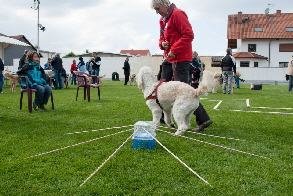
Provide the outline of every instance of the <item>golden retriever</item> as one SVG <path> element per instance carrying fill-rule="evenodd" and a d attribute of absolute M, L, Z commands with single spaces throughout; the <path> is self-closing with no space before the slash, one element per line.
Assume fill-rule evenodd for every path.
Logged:
<path fill-rule="evenodd" d="M 18 75 L 12 75 L 8 72 L 6 72 L 5 74 L 4 72 L 4 77 L 10 80 L 11 84 L 10 92 L 11 90 L 11 92 L 15 92 L 15 91 L 17 84 L 21 83 L 20 82 L 19 77 Z"/>

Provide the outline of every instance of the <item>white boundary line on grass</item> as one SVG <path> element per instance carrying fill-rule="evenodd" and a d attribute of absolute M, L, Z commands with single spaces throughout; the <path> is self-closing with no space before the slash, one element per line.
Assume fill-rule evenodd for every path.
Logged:
<path fill-rule="evenodd" d="M 224 111 L 238 112 L 251 113 L 258 113 L 275 114 L 292 115 L 293 115 L 293 113 L 283 112 L 265 112 L 259 111 L 243 110 L 221 110 Z M 268 109 L 285 110 L 293 110 L 293 108 L 280 108 L 264 107 L 252 107 L 251 108 L 249 99 L 246 99 L 246 106 L 253 109 Z M 211 101 L 219 101 L 215 107 L 212 109 L 216 110 L 220 110 L 222 109 L 218 109 L 218 108 L 223 101 L 221 100 L 208 100 Z"/>
<path fill-rule="evenodd" d="M 262 158 L 266 159 L 270 159 L 270 158 L 263 156 L 250 153 L 243 151 L 242 151 L 235 149 L 219 145 L 207 142 L 206 142 L 192 138 L 184 136 L 178 136 L 181 137 L 192 140 L 202 143 L 218 147 L 225 149 L 226 149 L 237 152 L 253 156 Z M 158 129 L 156 129 L 162 132 L 164 132 L 174 136 L 175 135 L 171 132 L 165 131 Z"/>
<path fill-rule="evenodd" d="M 114 153 L 111 154 L 98 168 L 84 181 L 80 186 L 80 187 L 84 185 L 91 177 L 95 175 L 98 171 L 99 170 L 115 155 L 124 145 L 126 143 L 127 143 L 128 140 L 132 137 L 134 133 L 128 137 L 114 152 Z"/>
<path fill-rule="evenodd" d="M 205 134 L 197 132 L 189 131 L 185 131 L 187 132 L 199 135 L 207 136 L 212 137 L 231 140 L 242 141 L 246 141 L 244 140 L 243 140 L 235 138 L 229 138 L 215 135 Z M 159 126 L 159 128 L 163 128 L 167 129 L 176 130 L 176 128 L 165 127 L 163 126 Z"/>
<path fill-rule="evenodd" d="M 250 105 L 250 101 L 251 100 L 247 99 L 246 100 L 247 107 L 257 109 L 269 109 L 284 110 L 293 110 L 293 108 L 280 108 L 266 107 L 251 107 Z"/>
<path fill-rule="evenodd" d="M 87 133 L 101 131 L 107 130 L 118 129 L 123 128 L 132 127 L 135 125 L 130 125 L 126 126 L 114 127 L 101 129 L 89 131 L 76 132 L 70 133 L 65 133 L 68 134 L 76 134 Z"/>
<path fill-rule="evenodd" d="M 40 156 L 48 154 L 62 150 L 73 147 L 83 144 L 92 142 L 93 141 L 94 141 L 108 137 L 116 135 L 129 131 L 133 130 L 134 129 L 131 129 L 127 130 L 119 132 L 112 134 L 111 134 L 97 138 L 83 142 L 72 145 L 57 149 L 50 151 L 35 155 L 28 157 L 26 159 Z"/>
<path fill-rule="evenodd" d="M 157 141 L 158 144 L 162 147 L 170 154 L 176 159 L 189 170 L 194 174 L 201 180 L 205 183 L 211 186 L 212 187 L 209 183 L 208 181 L 207 181 L 203 178 L 196 172 L 185 163 L 173 153 L 166 147 L 157 139 L 151 134 L 146 130 L 143 128 L 149 135 L 151 135 L 152 138 Z"/>

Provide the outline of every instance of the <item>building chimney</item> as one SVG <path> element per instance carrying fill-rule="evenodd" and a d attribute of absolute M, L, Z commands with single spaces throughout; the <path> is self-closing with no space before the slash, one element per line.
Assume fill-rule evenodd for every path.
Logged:
<path fill-rule="evenodd" d="M 242 24 L 242 12 L 238 12 L 237 21 L 238 24 Z"/>
<path fill-rule="evenodd" d="M 276 14 L 281 14 L 281 10 L 276 10 Z"/>

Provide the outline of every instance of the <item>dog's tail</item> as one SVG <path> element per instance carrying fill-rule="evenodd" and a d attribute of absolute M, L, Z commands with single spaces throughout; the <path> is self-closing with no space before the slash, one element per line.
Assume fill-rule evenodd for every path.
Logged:
<path fill-rule="evenodd" d="M 202 80 L 199 85 L 197 89 L 197 96 L 203 95 L 207 95 L 212 89 L 214 84 L 213 85 L 213 80 L 209 79 L 214 77 L 211 77 L 211 75 L 214 75 L 209 71 L 203 71 L 203 76 Z"/>
<path fill-rule="evenodd" d="M 98 78 L 103 78 L 107 75 L 105 74 L 102 76 L 98 76 Z"/>

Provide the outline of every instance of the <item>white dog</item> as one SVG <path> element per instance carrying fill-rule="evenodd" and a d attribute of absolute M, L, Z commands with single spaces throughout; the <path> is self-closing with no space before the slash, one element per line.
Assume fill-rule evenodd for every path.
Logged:
<path fill-rule="evenodd" d="M 197 108 L 199 104 L 199 96 L 207 93 L 207 88 L 205 78 L 205 73 L 202 81 L 198 89 L 195 89 L 189 85 L 185 83 L 177 81 L 163 82 L 164 83 L 159 82 L 152 71 L 150 67 L 143 66 L 140 70 L 137 76 L 137 80 L 138 88 L 141 89 L 144 94 L 144 98 L 147 99 L 146 103 L 152 112 L 153 117 L 153 121 L 157 127 L 160 125 L 160 120 L 163 110 L 164 114 L 164 119 L 166 123 L 169 127 L 174 127 L 171 114 L 173 114 L 174 119 L 179 127 L 174 135 L 181 135 L 190 128 L 190 120 L 193 113 Z"/>

